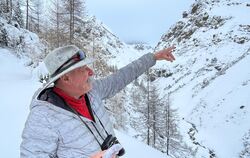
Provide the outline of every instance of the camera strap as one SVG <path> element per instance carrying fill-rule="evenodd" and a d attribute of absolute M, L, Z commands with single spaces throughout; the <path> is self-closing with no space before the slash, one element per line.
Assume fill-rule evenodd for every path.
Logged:
<path fill-rule="evenodd" d="M 94 113 L 99 122 L 107 135 L 108 137 L 109 134 L 102 123 L 98 116 L 95 112 L 96 111 L 92 110 L 91 106 L 90 101 L 87 94 L 86 93 L 84 97 L 85 97 L 86 104 L 90 113 Z M 96 128 L 96 127 L 92 121 L 92 123 L 93 125 L 98 132 L 99 134 L 99 132 Z M 100 133 L 99 135 L 101 136 Z M 93 114 L 92 115 L 93 117 Z"/>
<path fill-rule="evenodd" d="M 81 121 L 88 129 L 92 134 L 93 135 L 97 142 L 100 146 L 101 148 L 101 143 L 99 142 L 96 136 L 89 126 L 87 124 L 81 117 L 78 113 L 78 112 L 74 110 L 76 109 L 74 109 L 69 105 L 68 105 L 74 112 L 78 117 Z M 104 139 L 101 135 L 99 131 L 97 129 L 93 123 L 92 123 L 97 132 L 100 137 L 104 140 Z"/>
<path fill-rule="evenodd" d="M 94 137 L 99 145 L 100 145 L 100 148 L 102 143 L 99 142 L 96 135 L 94 133 L 85 121 L 81 118 L 80 114 L 65 101 L 64 101 L 67 106 L 68 104 L 68 106 L 78 117 L 81 121 L 88 129 Z M 100 124 L 104 130 L 108 137 L 108 135 L 109 135 L 107 131 L 99 118 L 96 114 L 92 109 L 90 106 L 90 102 L 86 94 L 85 100 L 86 98 L 86 103 L 88 107 L 89 110 L 94 113 Z M 105 139 L 101 134 L 99 130 L 97 128 L 93 122 L 91 122 L 93 126 L 98 134 L 103 140 L 104 141 Z"/>

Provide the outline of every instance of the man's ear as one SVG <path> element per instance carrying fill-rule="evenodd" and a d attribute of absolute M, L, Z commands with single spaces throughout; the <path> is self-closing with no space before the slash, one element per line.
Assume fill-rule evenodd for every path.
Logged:
<path fill-rule="evenodd" d="M 70 79 L 69 77 L 70 76 L 66 74 L 61 77 L 60 78 L 62 82 L 67 83 L 68 83 Z"/>

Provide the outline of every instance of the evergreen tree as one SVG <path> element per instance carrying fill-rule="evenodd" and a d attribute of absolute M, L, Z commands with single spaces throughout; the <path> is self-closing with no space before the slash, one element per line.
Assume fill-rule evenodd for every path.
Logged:
<path fill-rule="evenodd" d="M 74 36 L 75 34 L 75 30 L 82 27 L 82 23 L 83 19 L 85 16 L 85 1 L 83 0 L 52 0 L 52 5 L 50 9 L 50 17 L 51 27 L 49 31 L 48 32 L 47 39 L 52 45 L 52 47 L 58 47 L 62 45 L 73 44 L 79 45 L 78 44 L 78 43 Z"/>
<path fill-rule="evenodd" d="M 127 119 L 126 112 L 124 106 L 126 98 L 123 95 L 123 93 L 118 93 L 113 97 L 108 100 L 107 99 L 106 105 L 108 105 L 109 112 L 110 112 L 113 119 L 114 124 L 114 128 L 117 129 L 126 131 L 127 129 L 126 125 L 127 125 L 128 120 Z"/>
<path fill-rule="evenodd" d="M 64 0 L 64 6 L 65 10 L 68 15 L 68 16 L 65 17 L 65 25 L 67 25 L 69 30 L 68 31 L 69 39 L 69 43 L 72 44 L 74 43 L 74 36 L 76 25 L 79 25 L 79 21 L 81 24 L 81 20 L 85 17 L 84 12 L 85 14 L 85 1 L 81 0 Z"/>
<path fill-rule="evenodd" d="M 151 82 L 145 86 L 143 82 L 139 83 L 141 84 L 135 83 L 136 86 L 132 89 L 133 103 L 134 110 L 136 114 L 136 117 L 132 117 L 131 122 L 131 126 L 136 129 L 138 133 L 136 136 L 151 146 L 171 156 L 176 158 L 183 157 L 184 154 L 187 157 L 193 157 L 194 153 L 191 148 L 186 145 L 183 141 L 178 128 L 178 115 L 177 110 L 171 108 L 171 104 L 170 100 L 168 96 L 161 98 L 155 84 Z M 145 97 L 148 93 L 149 97 Z"/>
<path fill-rule="evenodd" d="M 160 116 L 159 106 L 161 106 L 161 100 L 160 100 L 158 92 L 156 88 L 153 84 L 150 84 L 150 90 L 148 94 L 148 86 L 147 84 L 147 89 L 142 81 L 140 84 L 139 84 L 135 82 L 135 87 L 133 91 L 132 90 L 133 105 L 135 108 L 135 113 L 137 113 L 139 117 L 137 118 L 132 119 L 132 126 L 141 133 L 137 135 L 139 137 L 149 145 L 153 146 L 153 147 L 157 146 L 157 139 L 158 133 L 157 135 L 159 123 L 158 121 Z M 146 97 L 145 96 L 149 95 L 150 96 Z"/>
<path fill-rule="evenodd" d="M 138 83 L 137 79 L 136 81 L 135 79 L 134 84 L 136 86 L 133 86 L 131 91 L 132 105 L 131 109 L 133 113 L 136 113 L 136 115 L 134 115 L 130 116 L 130 123 L 133 128 L 137 131 L 136 137 L 142 141 L 145 142 L 147 142 L 147 131 L 148 127 L 147 116 L 147 101 L 145 98 L 146 94 L 147 96 L 147 91 L 143 83 L 144 82 Z"/>
<path fill-rule="evenodd" d="M 151 144 L 154 148 L 156 145 L 156 140 L 159 124 L 158 118 L 160 117 L 160 113 L 159 108 L 161 105 L 161 101 L 159 97 L 158 90 L 157 90 L 155 85 L 151 84 L 149 94 L 149 111 L 150 115 L 149 120 L 149 127 L 151 127 L 151 140 L 152 144 Z"/>
<path fill-rule="evenodd" d="M 13 4 L 12 0 L 4 0 L 6 1 L 1 1 L 0 4 L 0 13 L 2 17 L 3 17 L 10 22 L 12 17 L 13 8 Z"/>
<path fill-rule="evenodd" d="M 25 27 L 24 26 L 23 14 L 22 13 L 20 3 L 21 2 L 17 1 L 16 2 L 13 6 L 14 13 L 13 14 L 13 18 L 12 16 L 13 20 L 14 20 L 18 23 L 21 28 Z"/>
<path fill-rule="evenodd" d="M 181 158 L 184 154 L 187 157 L 193 157 L 195 153 L 194 152 L 194 151 L 183 142 L 183 139 L 179 131 L 178 126 L 178 114 L 176 109 L 171 109 L 170 92 L 166 97 L 166 99 L 164 107 L 162 110 L 163 112 L 161 118 L 162 118 L 166 119 L 164 120 L 162 126 L 165 130 L 162 131 L 166 131 L 165 132 L 159 135 L 159 143 L 157 143 L 162 145 L 159 147 L 158 147 L 162 152 L 166 152 L 167 154 L 177 158 Z"/>
<path fill-rule="evenodd" d="M 30 17 L 29 12 L 29 0 L 26 0 L 26 27 L 25 27 L 28 31 L 29 29 L 29 15 Z"/>
<path fill-rule="evenodd" d="M 44 11 L 43 10 L 44 6 L 43 8 L 43 1 L 41 0 L 35 0 L 31 1 L 33 2 L 33 7 L 32 11 L 33 11 L 31 15 L 33 20 L 32 24 L 33 26 L 33 31 L 39 34 L 41 32 L 42 20 L 42 15 Z"/>
<path fill-rule="evenodd" d="M 64 17 L 67 16 L 65 10 L 64 12 L 63 1 L 61 0 L 53 0 L 52 3 L 52 5 L 50 9 L 50 17 L 51 27 L 49 31 L 47 33 L 47 39 L 52 45 L 52 47 L 58 47 L 64 44 L 66 34 L 64 23 Z"/>
<path fill-rule="evenodd" d="M 25 6 L 25 28 L 28 30 L 39 34 L 41 30 L 42 22 L 43 18 L 42 17 L 45 11 L 42 9 L 44 9 L 43 5 L 44 1 L 40 0 L 25 0 L 25 2 L 23 6 Z"/>

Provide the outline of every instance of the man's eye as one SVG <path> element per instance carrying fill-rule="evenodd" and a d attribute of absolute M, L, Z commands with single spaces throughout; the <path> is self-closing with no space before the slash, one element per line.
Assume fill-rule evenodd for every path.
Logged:
<path fill-rule="evenodd" d="M 80 69 L 82 72 L 86 71 L 86 69 L 87 68 L 83 67 Z"/>

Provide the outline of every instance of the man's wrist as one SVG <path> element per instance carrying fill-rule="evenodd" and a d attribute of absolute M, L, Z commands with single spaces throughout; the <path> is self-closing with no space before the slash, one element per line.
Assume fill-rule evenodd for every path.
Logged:
<path fill-rule="evenodd" d="M 158 54 L 159 56 L 158 52 L 157 52 L 153 54 L 154 59 L 157 60 L 159 59 Z"/>

